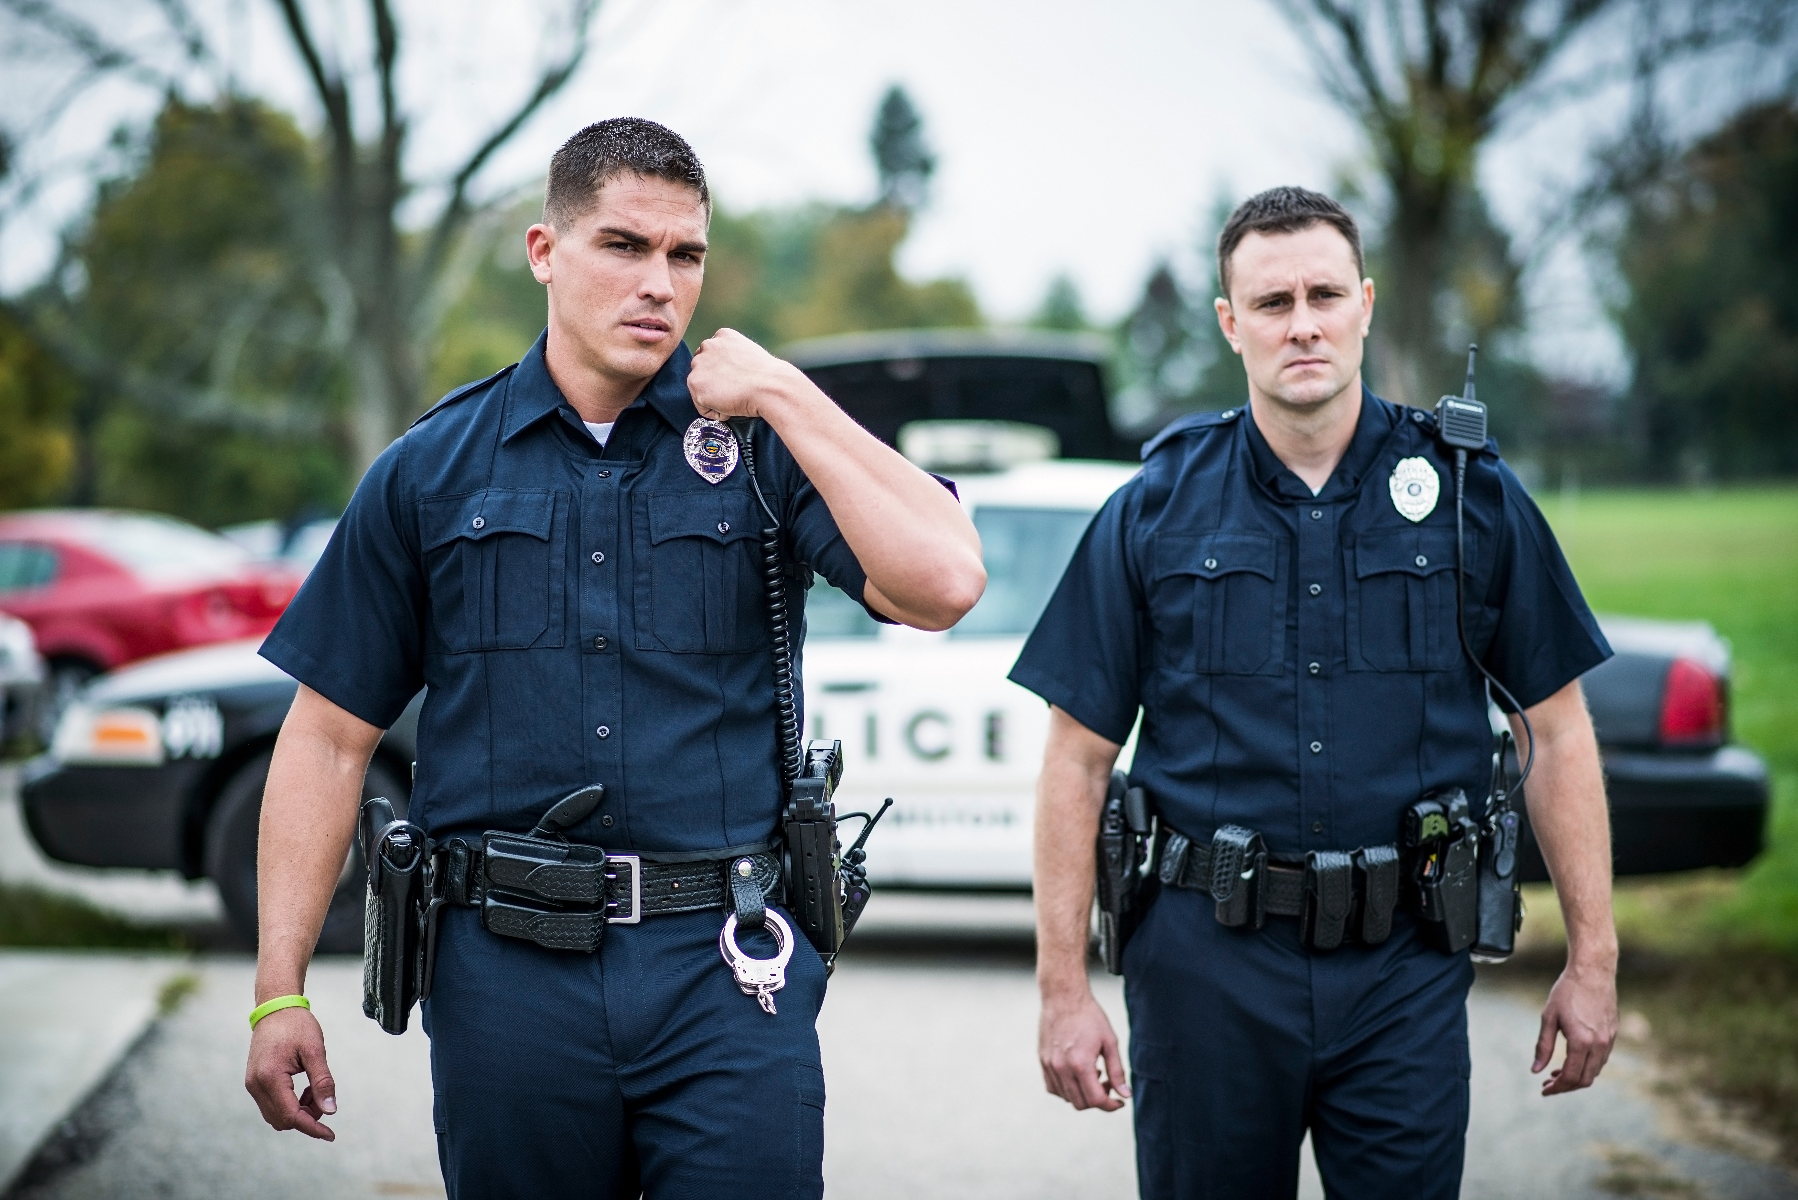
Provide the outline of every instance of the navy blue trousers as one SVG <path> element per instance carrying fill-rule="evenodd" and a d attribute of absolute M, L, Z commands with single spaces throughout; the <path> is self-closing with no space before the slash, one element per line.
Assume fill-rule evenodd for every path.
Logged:
<path fill-rule="evenodd" d="M 1313 954 L 1300 946 L 1296 919 L 1271 917 L 1262 931 L 1226 928 L 1215 922 L 1213 902 L 1197 892 L 1163 889 L 1125 949 L 1125 968 L 1140 1193 L 1147 1200 L 1288 1200 L 1297 1193 L 1301 1143 L 1308 1129 L 1327 1195 L 1359 1199 L 1450 1200 L 1459 1194 L 1468 1117 L 1470 1064 L 1465 1001 L 1474 973 L 1467 954 L 1448 956 L 1424 946 L 1407 914 L 1395 914 L 1393 936 L 1379 947 L 1346 946 L 1331 953 Z"/>
<path fill-rule="evenodd" d="M 824 1082 L 815 1022 L 825 994 L 826 974 L 818 955 L 800 934 L 773 1017 L 738 990 L 717 946 L 724 910 L 646 918 L 639 926 L 608 926 L 597 954 L 551 951 L 485 931 L 473 909 L 444 909 L 432 995 L 424 1007 L 424 1026 L 431 1039 L 435 1127 L 449 1200 L 681 1198 L 775 1200 L 822 1196 Z M 758 958 L 773 954 L 773 938 L 761 933 L 739 936 L 739 945 Z"/>

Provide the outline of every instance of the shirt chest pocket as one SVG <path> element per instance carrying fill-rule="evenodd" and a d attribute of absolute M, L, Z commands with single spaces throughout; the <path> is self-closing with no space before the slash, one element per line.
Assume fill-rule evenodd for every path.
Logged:
<path fill-rule="evenodd" d="M 1354 544 L 1346 629 L 1350 669 L 1378 671 L 1427 671 L 1454 668 L 1461 657 L 1456 621 L 1455 548 L 1452 531 L 1418 529 L 1360 535 Z M 1474 560 L 1472 533 L 1467 534 L 1469 561 Z"/>
<path fill-rule="evenodd" d="M 654 495 L 646 497 L 646 522 L 639 521 L 640 561 L 648 566 L 637 574 L 637 642 L 639 649 L 692 653 L 739 653 L 767 646 L 767 619 L 762 601 L 760 530 L 747 494 L 730 493 Z"/>
<path fill-rule="evenodd" d="M 554 537 L 555 495 L 552 491 L 489 489 L 480 492 L 423 499 L 420 511 L 421 536 L 433 622 L 445 647 L 452 653 L 561 645 L 562 563 Z"/>
<path fill-rule="evenodd" d="M 1195 535 L 1161 535 L 1156 541 L 1154 574 L 1149 591 L 1151 618 L 1162 647 L 1162 659 L 1173 668 L 1203 674 L 1279 674 L 1283 667 L 1286 618 L 1286 589 L 1282 585 L 1280 544 L 1273 537 L 1256 534 L 1219 533 Z"/>

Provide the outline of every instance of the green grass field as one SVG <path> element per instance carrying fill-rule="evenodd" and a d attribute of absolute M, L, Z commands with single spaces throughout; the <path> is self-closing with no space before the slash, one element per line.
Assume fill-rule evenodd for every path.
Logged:
<path fill-rule="evenodd" d="M 1607 491 L 1540 498 L 1590 603 L 1598 612 L 1710 621 L 1733 645 L 1732 709 L 1735 739 L 1766 757 L 1776 782 L 1768 848 L 1759 861 L 1728 886 L 1703 885 L 1701 901 L 1684 915 L 1733 943 L 1765 945 L 1798 955 L 1798 487 L 1691 491 Z M 1624 932 L 1653 942 L 1660 920 L 1633 911 L 1628 893 L 1620 896 L 1619 922 Z"/>

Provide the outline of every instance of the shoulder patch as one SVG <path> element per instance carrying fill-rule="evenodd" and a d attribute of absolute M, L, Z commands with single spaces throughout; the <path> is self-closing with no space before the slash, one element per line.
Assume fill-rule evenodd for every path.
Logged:
<path fill-rule="evenodd" d="M 487 377 L 461 386 L 451 391 L 414 420 L 407 428 L 412 428 L 432 417 L 445 408 L 482 389 L 513 371 L 518 364 L 514 363 L 503 368 Z"/>
<path fill-rule="evenodd" d="M 1232 408 L 1227 410 L 1192 413 L 1172 421 L 1144 444 L 1141 451 L 1141 458 L 1145 461 L 1156 451 L 1169 441 L 1188 432 L 1215 427 L 1235 421 L 1241 414 L 1242 408 Z"/>

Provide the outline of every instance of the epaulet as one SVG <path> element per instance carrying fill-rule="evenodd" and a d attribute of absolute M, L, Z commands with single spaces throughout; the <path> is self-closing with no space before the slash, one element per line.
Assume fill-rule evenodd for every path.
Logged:
<path fill-rule="evenodd" d="M 1143 445 L 1140 458 L 1145 461 L 1167 441 L 1191 431 L 1222 425 L 1236 420 L 1242 414 L 1240 407 L 1225 410 L 1193 413 L 1174 420 Z"/>
<path fill-rule="evenodd" d="M 515 363 L 507 366 L 487 377 L 461 386 L 451 391 L 413 421 L 409 428 L 415 427 L 449 406 L 471 394 L 484 388 L 514 370 L 518 364 Z"/>

